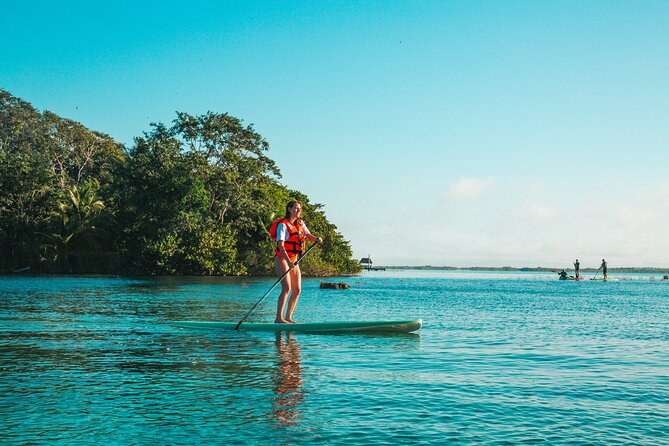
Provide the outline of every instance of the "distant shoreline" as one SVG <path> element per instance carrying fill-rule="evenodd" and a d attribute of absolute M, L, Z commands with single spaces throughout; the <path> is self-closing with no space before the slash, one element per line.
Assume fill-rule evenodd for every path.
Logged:
<path fill-rule="evenodd" d="M 562 267 L 512 267 L 508 266 L 500 267 L 479 266 L 471 267 L 437 266 L 429 265 L 419 266 L 386 265 L 382 266 L 372 266 L 371 271 L 401 270 L 428 271 L 460 271 L 517 272 L 557 273 L 562 271 Z M 26 267 L 19 270 L 0 270 L 0 276 L 9 277 L 24 276 L 22 277 L 40 276 L 63 277 L 101 277 L 134 278 L 140 279 L 166 277 L 273 277 L 266 275 L 218 275 L 214 276 L 194 275 L 150 275 L 75 273 L 69 274 L 35 272 Z M 643 274 L 656 274 L 669 275 L 669 268 L 649 267 L 619 267 L 617 268 L 608 268 L 608 274 L 632 273 Z M 330 276 L 314 275 L 304 276 L 312 278 L 317 277 L 323 278 L 332 277 L 356 276 L 361 273 L 355 274 L 342 274 Z M 580 273 L 594 274 L 602 270 L 594 268 L 582 268 Z M 573 274 L 573 268 L 564 268 L 566 272 Z M 369 270 L 365 267 L 360 273 Z"/>
<path fill-rule="evenodd" d="M 430 265 L 420 266 L 392 266 L 376 266 L 372 269 L 377 269 L 396 270 L 400 269 L 407 270 L 441 270 L 464 271 L 498 271 L 521 272 L 558 272 L 564 269 L 568 272 L 573 270 L 573 268 L 552 267 L 511 267 L 507 266 L 501 267 L 465 267 L 443 266 L 434 266 Z M 649 267 L 618 267 L 616 268 L 608 268 L 608 273 L 646 273 L 669 274 L 669 268 Z M 580 271 L 583 272 L 594 273 L 600 270 L 596 268 L 581 268 Z"/>

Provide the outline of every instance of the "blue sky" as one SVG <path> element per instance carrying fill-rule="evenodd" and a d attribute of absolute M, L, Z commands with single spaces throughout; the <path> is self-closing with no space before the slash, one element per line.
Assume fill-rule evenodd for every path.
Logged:
<path fill-rule="evenodd" d="M 568 266 L 578 257 L 584 267 L 597 266 L 604 256 L 614 266 L 669 266 L 669 179 L 666 172 L 669 131 L 669 2 L 569 1 L 342 1 L 104 2 L 66 2 L 13 2 L 2 6 L 0 87 L 42 109 L 79 121 L 128 145 L 154 122 L 171 122 L 177 110 L 199 115 L 208 111 L 227 112 L 254 126 L 270 143 L 270 155 L 282 170 L 284 183 L 324 205 L 327 215 L 350 241 L 356 258 L 370 254 L 377 264 L 488 266 Z"/>

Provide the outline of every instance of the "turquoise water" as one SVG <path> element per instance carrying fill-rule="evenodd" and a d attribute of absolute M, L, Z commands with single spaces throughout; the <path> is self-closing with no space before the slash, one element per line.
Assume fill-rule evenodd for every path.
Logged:
<path fill-rule="evenodd" d="M 669 443 L 669 281 L 643 279 L 607 283 L 558 281 L 555 274 L 416 271 L 385 271 L 347 279 L 351 290 L 319 290 L 319 280 L 306 280 L 296 317 L 301 321 L 423 318 L 424 328 L 416 335 L 326 335 L 191 331 L 171 327 L 169 320 L 198 319 L 235 321 L 269 289 L 274 279 L 202 279 L 28 278 L 0 277 L 0 413 L 3 422 L 0 443 L 11 444 L 426 444 L 626 444 L 657 445 Z M 272 321 L 276 292 L 249 319 L 255 321 Z"/>

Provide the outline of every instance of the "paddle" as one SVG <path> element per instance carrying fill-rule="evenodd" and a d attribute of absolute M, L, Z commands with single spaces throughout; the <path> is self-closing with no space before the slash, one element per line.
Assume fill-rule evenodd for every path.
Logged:
<path fill-rule="evenodd" d="M 602 267 L 600 266 L 597 271 L 594 277 L 592 278 L 594 279 L 596 278 L 599 271 Z"/>
<path fill-rule="evenodd" d="M 238 330 L 240 326 L 254 310 L 272 291 L 289 273 L 292 269 L 292 268 L 287 271 L 276 281 L 265 295 L 251 308 L 237 324 L 235 327 L 235 330 Z M 319 243 L 314 243 L 296 260 L 295 265 L 296 265 L 309 253 L 311 249 L 315 247 Z"/>

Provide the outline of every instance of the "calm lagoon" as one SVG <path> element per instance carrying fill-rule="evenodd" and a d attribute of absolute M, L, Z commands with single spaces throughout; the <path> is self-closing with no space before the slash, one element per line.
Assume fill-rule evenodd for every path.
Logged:
<path fill-rule="evenodd" d="M 0 277 L 0 412 L 3 422 L 0 444 L 430 444 L 668 444 L 669 435 L 669 282 L 636 275 L 619 282 L 557 281 L 557 274 L 449 271 L 380 271 L 342 280 L 353 286 L 348 290 L 320 290 L 318 279 L 306 279 L 296 317 L 301 321 L 423 319 L 424 327 L 418 334 L 386 336 L 194 331 L 170 326 L 172 320 L 238 320 L 272 285 L 274 278 L 175 278 L 141 279 L 74 277 Z M 275 309 L 276 290 L 248 320 L 272 321 Z"/>

